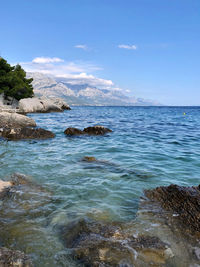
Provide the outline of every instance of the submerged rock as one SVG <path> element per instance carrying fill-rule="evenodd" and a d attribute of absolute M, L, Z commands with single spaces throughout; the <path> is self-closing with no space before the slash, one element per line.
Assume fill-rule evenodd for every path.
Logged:
<path fill-rule="evenodd" d="M 80 261 L 87 266 L 151 266 L 162 266 L 169 257 L 171 257 L 169 246 L 158 238 L 153 236 L 145 236 L 141 235 L 136 238 L 124 231 L 119 224 L 115 223 L 106 224 L 94 221 L 87 221 L 82 219 L 82 220 L 73 222 L 62 229 L 62 236 L 65 246 L 72 249 L 74 258 Z"/>
<path fill-rule="evenodd" d="M 56 99 L 43 97 L 39 98 L 35 97 L 33 98 L 29 98 L 21 99 L 19 102 L 19 109 L 21 112 L 30 113 L 40 113 L 57 112 L 61 112 L 66 109 L 70 109 L 70 107 L 61 99 Z"/>
<path fill-rule="evenodd" d="M 1 134 L 2 137 L 7 139 L 10 140 L 31 139 L 45 139 L 54 138 L 55 136 L 55 134 L 50 131 L 40 128 L 31 128 L 25 127 L 23 128 L 8 128 L 2 129 Z"/>
<path fill-rule="evenodd" d="M 172 212 L 172 217 L 174 214 L 176 218 L 182 222 L 185 227 L 195 231 L 200 232 L 200 186 L 194 187 L 189 187 L 179 186 L 173 184 L 167 187 L 162 186 L 151 190 L 145 190 L 145 195 L 151 200 L 160 203 L 163 209 Z"/>
<path fill-rule="evenodd" d="M 86 156 L 84 157 L 83 157 L 82 161 L 91 162 L 96 162 L 96 158 L 92 156 Z"/>
<path fill-rule="evenodd" d="M 27 176 L 27 175 L 19 173 L 13 173 L 11 176 L 12 185 L 14 186 L 23 185 L 32 185 L 33 183 L 30 178 L 30 177 Z"/>
<path fill-rule="evenodd" d="M 74 136 L 83 135 L 103 135 L 107 133 L 111 132 L 113 131 L 109 129 L 104 127 L 105 126 L 94 126 L 90 127 L 84 128 L 84 130 L 76 129 L 78 128 L 73 128 L 71 127 L 66 129 L 64 132 L 66 135 Z"/>
<path fill-rule="evenodd" d="M 33 265 L 30 259 L 27 255 L 20 251 L 16 250 L 12 250 L 4 247 L 0 247 L 0 266 L 3 267 L 29 267 L 33 266 Z"/>
<path fill-rule="evenodd" d="M 15 113 L 4 112 L 0 112 L 0 128 L 9 128 L 26 127 L 35 127 L 36 125 L 35 121 L 31 118 L 27 117 L 27 116 Z"/>

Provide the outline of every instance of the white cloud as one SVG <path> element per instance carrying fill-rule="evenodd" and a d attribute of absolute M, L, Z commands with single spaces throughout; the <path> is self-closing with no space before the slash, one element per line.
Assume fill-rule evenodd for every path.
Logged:
<path fill-rule="evenodd" d="M 98 70 L 102 69 L 90 63 L 84 62 L 65 62 L 64 60 L 60 61 L 56 61 L 52 62 L 43 60 L 37 60 L 37 64 L 34 58 L 34 60 L 30 62 L 22 62 L 20 63 L 25 70 L 29 72 L 40 72 L 46 74 L 55 75 L 64 75 L 67 73 L 74 73 L 89 72 L 93 72 Z"/>
<path fill-rule="evenodd" d="M 48 76 L 55 76 L 65 80 L 67 82 L 73 84 L 88 84 L 91 86 L 98 87 L 102 89 L 115 90 L 122 90 L 119 88 L 117 88 L 111 80 L 104 79 L 94 76 L 96 75 L 90 74 L 98 70 L 102 70 L 103 69 L 99 67 L 87 62 L 72 62 L 60 61 L 40 60 L 35 60 L 35 59 L 30 62 L 21 62 L 20 65 L 28 72 L 38 72 L 44 74 Z M 54 59 L 52 58 L 47 58 L 50 59 Z"/>
<path fill-rule="evenodd" d="M 73 47 L 85 50 L 89 50 L 88 49 L 87 45 L 83 45 L 79 44 L 80 45 L 76 45 Z"/>
<path fill-rule="evenodd" d="M 89 74 L 82 72 L 84 73 L 74 74 L 70 74 L 56 75 L 57 77 L 62 78 L 68 83 L 75 84 L 89 84 L 90 86 L 99 87 L 103 89 L 109 89 L 107 90 L 114 89 L 112 90 L 116 89 L 112 86 L 114 86 L 114 83 L 110 80 L 108 80 L 96 77 L 96 76 Z M 118 87 L 117 89 L 119 90 Z"/>
<path fill-rule="evenodd" d="M 47 57 L 37 57 L 33 59 L 32 62 L 33 63 L 41 64 L 50 63 L 55 63 L 64 62 L 64 60 L 57 57 L 51 57 L 53 58 Z"/>
<path fill-rule="evenodd" d="M 122 44 L 117 46 L 119 47 L 118 48 L 132 50 L 136 50 L 137 48 L 137 46 L 135 45 L 128 45 Z"/>

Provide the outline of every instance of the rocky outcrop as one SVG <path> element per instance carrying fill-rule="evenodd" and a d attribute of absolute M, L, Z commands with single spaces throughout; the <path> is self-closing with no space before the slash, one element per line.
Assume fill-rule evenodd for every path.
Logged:
<path fill-rule="evenodd" d="M 0 135 L 0 136 L 9 140 L 13 140 L 28 139 L 45 139 L 54 138 L 55 136 L 55 134 L 50 131 L 40 128 L 31 128 L 25 127 L 23 128 L 5 128 L 1 130 Z"/>
<path fill-rule="evenodd" d="M 70 109 L 70 108 L 63 100 L 59 99 L 44 98 L 44 97 L 39 98 L 33 97 L 35 98 L 29 98 L 21 99 L 19 102 L 19 109 L 21 112 L 28 113 L 40 113 L 57 112 L 61 112 L 66 109 Z"/>
<path fill-rule="evenodd" d="M 30 259 L 27 255 L 20 251 L 16 250 L 12 250 L 4 247 L 0 247 L 0 266 L 3 267 L 29 267 L 33 266 L 33 265 Z"/>
<path fill-rule="evenodd" d="M 95 126 L 84 128 L 84 130 L 82 130 L 75 128 L 71 128 L 71 127 L 66 129 L 64 132 L 66 135 L 72 136 L 85 135 L 104 135 L 104 134 L 112 132 L 113 131 L 103 126 L 97 125 Z"/>
<path fill-rule="evenodd" d="M 62 235 L 63 241 L 66 247 L 72 249 L 73 254 L 75 259 L 79 260 L 86 266 L 161 266 L 165 263 L 166 259 L 171 257 L 172 253 L 168 245 L 160 240 L 159 238 L 152 236 L 147 236 L 141 235 L 136 237 L 123 231 L 119 224 L 106 224 L 94 221 L 83 220 L 73 222 L 67 226 L 62 228 Z"/>
<path fill-rule="evenodd" d="M 170 211 L 175 218 L 177 218 L 186 228 L 190 228 L 192 230 L 200 232 L 200 186 L 194 187 L 188 187 L 173 185 L 173 184 L 167 187 L 162 186 L 151 190 L 145 190 L 145 195 L 151 200 L 160 204 L 164 210 Z"/>
<path fill-rule="evenodd" d="M 0 136 L 9 140 L 30 139 L 46 139 L 55 137 L 55 134 L 47 130 L 39 128 L 34 128 L 32 127 L 36 127 L 36 123 L 33 119 L 28 117 L 24 115 L 13 113 L 4 112 L 0 112 Z"/>
<path fill-rule="evenodd" d="M 20 114 L 4 112 L 0 112 L 0 128 L 7 128 L 28 127 L 35 127 L 36 125 L 35 121 L 32 119 L 26 116 Z"/>

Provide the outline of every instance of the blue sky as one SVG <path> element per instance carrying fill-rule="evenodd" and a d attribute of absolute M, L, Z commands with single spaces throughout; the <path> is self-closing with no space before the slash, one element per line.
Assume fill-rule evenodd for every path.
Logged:
<path fill-rule="evenodd" d="M 68 77 L 72 79 L 91 79 L 96 86 L 119 88 L 137 97 L 156 100 L 167 105 L 200 105 L 200 0 L 47 0 L 0 0 L 0 54 L 11 63 L 21 63 L 26 70 L 40 71 Z"/>

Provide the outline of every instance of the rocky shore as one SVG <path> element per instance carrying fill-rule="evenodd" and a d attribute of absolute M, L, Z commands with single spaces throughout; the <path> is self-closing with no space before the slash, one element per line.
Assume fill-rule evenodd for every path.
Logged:
<path fill-rule="evenodd" d="M 71 109 L 69 105 L 65 103 L 62 99 L 58 98 L 37 97 L 29 98 L 25 98 L 18 101 L 16 99 L 9 97 L 5 100 L 3 95 L 0 95 L 0 112 L 19 113 L 19 114 L 34 113 L 42 113 L 57 112 L 61 112 L 65 110 L 69 110 Z"/>
<path fill-rule="evenodd" d="M 34 113 L 61 112 L 65 110 L 70 110 L 70 107 L 61 99 L 51 99 L 42 97 L 40 98 L 30 98 L 22 99 L 18 102 L 19 101 L 10 99 L 5 106 L 4 99 L 1 96 L 0 115 L 0 137 L 10 140 L 31 139 L 46 139 L 55 137 L 55 134 L 47 130 L 39 128 L 36 128 L 36 122 L 32 119 L 26 116 L 25 114 L 30 113 Z"/>

